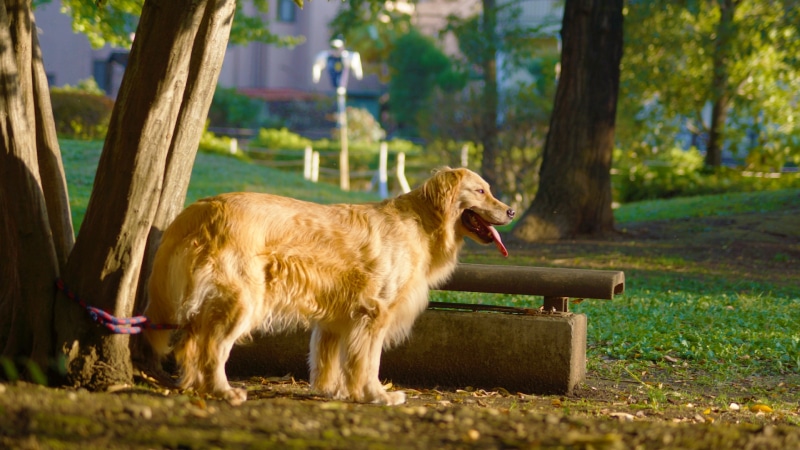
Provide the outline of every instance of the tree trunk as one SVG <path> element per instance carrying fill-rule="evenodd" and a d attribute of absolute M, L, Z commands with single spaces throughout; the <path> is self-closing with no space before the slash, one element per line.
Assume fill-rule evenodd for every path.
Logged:
<path fill-rule="evenodd" d="M 52 338 L 54 282 L 60 271 L 60 261 L 65 261 L 72 243 L 72 229 L 63 171 L 49 99 L 49 95 L 29 0 L 7 0 L 0 5 L 0 42 L 5 44 L 0 56 L 0 131 L 3 152 L 0 156 L 0 243 L 0 337 L 2 355 L 27 366 L 30 360 L 40 369 L 47 368 L 53 349 Z"/>
<path fill-rule="evenodd" d="M 68 287 L 87 302 L 119 317 L 132 316 L 149 234 L 157 238 L 160 231 L 151 229 L 157 220 L 166 223 L 182 205 L 192 163 L 226 48 L 235 7 L 234 0 L 181 0 L 163 1 L 147 0 L 144 4 L 136 36 L 111 120 L 87 212 L 63 277 Z M 85 311 L 60 296 L 55 305 L 59 319 L 56 325 L 58 349 L 66 355 L 69 382 L 96 390 L 115 384 L 130 383 L 132 372 L 128 335 L 111 334 L 91 323 Z"/>
<path fill-rule="evenodd" d="M 706 167 L 720 167 L 722 163 L 722 150 L 724 142 L 724 130 L 730 101 L 728 64 L 730 64 L 731 48 L 731 42 L 734 31 L 733 19 L 738 2 L 734 0 L 719 0 L 720 20 L 717 27 L 716 40 L 714 46 L 712 83 L 711 90 L 713 100 L 708 142 L 706 150 L 705 163 Z"/>
<path fill-rule="evenodd" d="M 497 125 L 498 103 L 497 68 L 496 64 L 497 50 L 497 10 L 495 0 L 483 0 L 483 19 L 482 23 L 485 49 L 482 58 L 483 81 L 484 79 L 482 114 L 481 124 L 482 132 L 480 137 L 483 150 L 481 173 L 483 177 L 493 188 L 498 196 L 500 176 L 498 166 L 498 129 Z"/>
<path fill-rule="evenodd" d="M 526 241 L 568 238 L 578 235 L 602 233 L 613 230 L 610 171 L 613 147 L 616 110 L 622 52 L 623 0 L 566 0 L 562 32 L 563 43 L 562 68 L 541 167 L 539 189 L 533 202 L 513 230 L 514 236 Z"/>

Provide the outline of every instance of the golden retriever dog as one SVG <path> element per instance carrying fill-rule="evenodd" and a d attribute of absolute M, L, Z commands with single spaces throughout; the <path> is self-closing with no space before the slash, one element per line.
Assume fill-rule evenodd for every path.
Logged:
<path fill-rule="evenodd" d="M 182 328 L 176 332 L 148 330 L 146 337 L 160 358 L 173 351 L 181 372 L 181 387 L 223 398 L 236 405 L 246 400 L 246 390 L 230 387 L 224 368 L 234 343 L 249 338 L 252 332 L 277 332 L 299 326 L 312 328 L 309 359 L 311 388 L 329 398 L 393 405 L 406 401 L 402 391 L 387 392 L 378 379 L 381 351 L 407 338 L 415 320 L 427 306 L 429 289 L 442 285 L 454 271 L 465 236 L 484 244 L 494 243 L 506 257 L 507 252 L 494 225 L 509 224 L 515 212 L 491 195 L 489 185 L 478 175 L 470 170 L 443 168 L 413 191 L 379 203 L 323 205 L 263 193 L 230 193 L 200 200 L 186 208 L 164 232 L 149 282 L 149 302 L 145 314 L 156 323 L 176 323 Z"/>

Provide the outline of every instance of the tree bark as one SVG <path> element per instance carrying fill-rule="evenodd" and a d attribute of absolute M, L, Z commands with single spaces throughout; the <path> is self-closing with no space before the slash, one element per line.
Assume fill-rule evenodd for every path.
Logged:
<path fill-rule="evenodd" d="M 235 8 L 234 0 L 178 0 L 166 1 L 147 0 L 144 4 L 136 36 L 111 120 L 87 212 L 63 277 L 70 288 L 86 301 L 118 317 L 129 317 L 133 314 L 140 274 L 151 229 L 157 219 L 166 222 L 183 201 L 194 155 L 225 51 Z M 128 336 L 110 333 L 91 323 L 85 311 L 61 298 L 55 302 L 60 321 L 56 323 L 58 349 L 66 356 L 69 383 L 94 389 L 103 389 L 111 385 L 131 382 L 132 369 Z M 164 189 L 164 183 L 177 183 Z"/>
<path fill-rule="evenodd" d="M 719 0 L 720 20 L 717 27 L 716 40 L 714 46 L 712 84 L 711 88 L 712 98 L 712 109 L 708 143 L 706 148 L 705 163 L 706 167 L 720 167 L 722 163 L 722 149 L 724 142 L 724 130 L 730 101 L 729 72 L 728 67 L 731 55 L 731 42 L 734 31 L 733 19 L 738 2 L 734 0 Z"/>
<path fill-rule="evenodd" d="M 183 208 L 189 184 L 192 169 L 208 112 L 224 58 L 230 27 L 230 18 L 222 14 L 216 14 L 204 22 L 198 35 L 190 69 L 191 74 L 184 98 L 184 104 L 179 116 L 175 136 L 169 150 L 164 176 L 164 181 L 155 218 L 148 237 L 147 246 L 137 294 L 137 311 L 143 310 L 146 300 L 146 283 L 151 271 L 152 261 L 159 244 L 163 230 L 168 226 Z"/>
<path fill-rule="evenodd" d="M 57 144 L 53 146 L 50 138 L 55 135 L 54 123 L 47 124 L 44 109 L 49 106 L 49 92 L 38 77 L 41 63 L 29 1 L 7 0 L 0 4 L 0 42 L 5 44 L 0 56 L 0 133 L 3 151 L 0 155 L 0 209 L 4 212 L 0 216 L 0 276 L 2 280 L 0 291 L 0 338 L 2 355 L 24 364 L 31 360 L 42 369 L 46 368 L 52 355 L 52 336 L 54 281 L 59 273 L 58 257 L 52 236 L 51 222 L 66 223 L 59 217 L 49 218 L 45 190 L 40 173 L 40 158 L 46 164 L 60 157 Z M 54 197 L 66 198 L 66 192 L 58 193 L 56 184 L 50 184 L 48 189 Z M 48 176 L 58 177 L 59 164 L 46 169 Z M 71 233 L 71 226 L 57 233 Z M 69 246 L 66 239 L 61 245 Z M 63 170 L 59 173 L 63 181 Z"/>
<path fill-rule="evenodd" d="M 611 205 L 611 184 L 610 173 L 614 139 L 615 121 L 622 51 L 623 0 L 566 0 L 562 31 L 563 44 L 561 77 L 558 85 L 541 167 L 539 189 L 533 202 L 513 230 L 514 236 L 526 241 L 558 239 L 612 231 L 614 226 Z"/>

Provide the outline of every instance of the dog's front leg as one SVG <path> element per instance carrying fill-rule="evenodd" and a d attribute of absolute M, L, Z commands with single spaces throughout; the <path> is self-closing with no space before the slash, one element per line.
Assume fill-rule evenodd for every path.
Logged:
<path fill-rule="evenodd" d="M 380 360 L 384 341 L 387 331 L 386 327 L 382 325 L 380 320 L 364 317 L 351 331 L 346 339 L 346 353 L 344 372 L 346 383 L 351 399 L 358 402 L 376 403 L 390 405 L 396 405 L 405 403 L 405 393 L 401 391 L 388 392 L 380 382 L 379 375 Z"/>

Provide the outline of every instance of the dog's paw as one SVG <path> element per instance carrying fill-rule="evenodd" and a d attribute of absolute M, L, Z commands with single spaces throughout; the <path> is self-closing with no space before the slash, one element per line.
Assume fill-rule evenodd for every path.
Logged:
<path fill-rule="evenodd" d="M 404 404 L 406 400 L 406 394 L 402 391 L 394 391 L 392 392 L 385 392 L 384 395 L 374 401 L 374 403 L 383 404 L 390 406 Z"/>
<path fill-rule="evenodd" d="M 222 397 L 230 404 L 233 406 L 237 406 L 243 404 L 247 399 L 247 392 L 245 389 L 235 388 L 231 388 L 223 393 Z"/>

